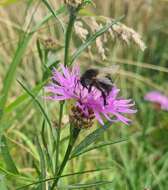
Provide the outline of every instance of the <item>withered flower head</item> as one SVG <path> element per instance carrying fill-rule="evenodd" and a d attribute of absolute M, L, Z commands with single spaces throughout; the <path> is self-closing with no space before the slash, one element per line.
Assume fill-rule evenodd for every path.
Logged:
<path fill-rule="evenodd" d="M 40 41 L 40 42 L 44 47 L 46 49 L 51 51 L 55 51 L 57 49 L 62 47 L 60 43 L 55 39 L 50 37 L 45 39 L 40 37 L 38 40 Z"/>
<path fill-rule="evenodd" d="M 80 5 L 82 4 L 83 0 L 64 0 L 64 3 L 69 6 L 76 8 Z"/>

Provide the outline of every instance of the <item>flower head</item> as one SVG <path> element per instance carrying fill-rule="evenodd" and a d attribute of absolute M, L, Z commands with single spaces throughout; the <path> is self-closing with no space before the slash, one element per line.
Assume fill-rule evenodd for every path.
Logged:
<path fill-rule="evenodd" d="M 144 98 L 145 98 L 145 100 L 152 102 L 156 104 L 158 104 L 161 109 L 166 110 L 168 111 L 168 97 L 157 91 L 152 91 L 148 93 L 147 93 Z"/>
<path fill-rule="evenodd" d="M 39 41 L 43 46 L 46 50 L 51 51 L 55 51 L 57 49 L 62 47 L 62 45 L 55 39 L 51 37 L 45 39 L 40 37 L 38 39 Z"/>
<path fill-rule="evenodd" d="M 82 0 L 64 0 L 64 3 L 68 5 L 68 6 L 75 7 L 75 8 L 82 4 Z"/>
<path fill-rule="evenodd" d="M 71 70 L 61 65 L 62 73 L 55 69 L 53 71 L 53 78 L 52 76 L 53 83 L 52 83 L 46 87 L 46 90 L 52 94 L 47 98 L 58 101 L 63 100 L 75 100 L 75 104 L 73 108 L 72 112 L 74 116 L 79 117 L 80 115 L 80 119 L 85 118 L 86 123 L 96 118 L 103 126 L 104 124 L 104 118 L 111 122 L 121 121 L 125 124 L 129 124 L 130 120 L 122 114 L 132 114 L 137 111 L 131 108 L 135 105 L 130 99 L 123 99 L 118 97 L 119 90 L 114 86 L 107 97 L 106 96 L 107 105 L 104 105 L 104 100 L 101 92 L 97 88 L 93 87 L 90 93 L 88 89 L 84 88 L 80 82 L 80 72 L 79 67 L 75 66 Z"/>

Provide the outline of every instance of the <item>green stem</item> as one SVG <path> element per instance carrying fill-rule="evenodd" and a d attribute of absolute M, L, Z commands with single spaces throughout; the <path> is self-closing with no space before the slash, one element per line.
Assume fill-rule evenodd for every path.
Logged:
<path fill-rule="evenodd" d="M 60 177 L 68 161 L 72 150 L 75 143 L 80 132 L 80 129 L 78 128 L 76 128 L 72 126 L 71 125 L 70 130 L 71 130 L 69 142 L 64 158 L 59 170 L 57 174 L 57 178 L 58 177 L 54 182 L 52 186 L 51 190 L 55 189 L 54 188 L 57 184 L 59 180 L 59 175 Z"/>
<path fill-rule="evenodd" d="M 73 26 L 76 18 L 75 14 L 70 13 L 69 21 L 68 26 L 66 31 L 65 42 L 65 48 L 64 61 L 64 65 L 67 66 L 68 64 L 69 56 L 69 52 L 70 42 L 72 34 Z M 58 168 L 59 154 L 59 149 L 60 139 L 61 127 L 63 112 L 64 106 L 64 102 L 61 102 L 60 105 L 59 122 L 58 128 L 57 131 L 57 135 L 56 152 L 56 157 L 55 174 L 58 173 L 56 172 Z"/>
<path fill-rule="evenodd" d="M 77 137 L 79 133 L 78 131 L 77 134 L 74 132 L 70 134 L 70 138 L 68 147 L 67 148 L 66 155 L 65 153 L 64 159 L 60 167 L 58 172 L 57 173 L 59 158 L 59 153 L 60 139 L 61 127 L 63 112 L 64 106 L 64 102 L 60 104 L 59 122 L 58 130 L 57 131 L 57 135 L 56 152 L 56 161 L 55 170 L 55 174 L 57 174 L 57 176 L 60 176 L 61 175 L 68 160 L 72 149 Z M 69 16 L 69 20 L 66 32 L 65 39 L 65 44 L 64 61 L 64 66 L 68 66 L 69 57 L 69 53 L 70 43 L 72 35 L 73 28 L 76 17 L 76 11 L 71 11 Z M 56 186 L 59 179 L 59 177 L 54 181 L 52 188 L 50 189 L 52 190 Z"/>
<path fill-rule="evenodd" d="M 76 18 L 76 14 L 72 12 L 71 12 L 69 17 L 69 21 L 68 26 L 66 31 L 65 42 L 65 46 L 64 61 L 64 65 L 66 66 L 68 65 L 69 57 L 69 50 L 70 44 L 73 28 L 74 23 Z M 60 104 L 60 108 L 59 119 L 59 123 L 57 132 L 57 136 L 56 151 L 56 157 L 55 174 L 58 172 L 56 172 L 58 168 L 59 154 L 59 149 L 60 139 L 61 127 L 63 112 L 64 106 L 64 102 L 63 102 L 61 103 Z"/>
<path fill-rule="evenodd" d="M 71 12 L 69 17 L 69 21 L 68 26 L 66 31 L 65 44 L 64 60 L 64 66 L 67 66 L 68 65 L 69 57 L 69 51 L 70 43 L 72 35 L 73 28 L 76 17 L 76 14 Z"/>
<path fill-rule="evenodd" d="M 59 150 L 60 140 L 61 128 L 62 118 L 63 114 L 64 102 L 62 102 L 61 101 L 60 106 L 59 121 L 57 131 L 57 135 L 56 150 L 56 160 L 55 171 L 55 175 L 56 175 L 58 167 L 59 157 Z"/>

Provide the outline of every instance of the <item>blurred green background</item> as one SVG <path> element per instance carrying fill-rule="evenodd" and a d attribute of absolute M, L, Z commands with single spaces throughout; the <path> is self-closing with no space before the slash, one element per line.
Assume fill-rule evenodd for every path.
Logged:
<path fill-rule="evenodd" d="M 124 139 L 128 139 L 123 142 L 93 150 L 77 158 L 72 159 L 66 169 L 65 173 L 69 173 L 86 170 L 102 168 L 110 168 L 103 171 L 64 178 L 60 182 L 64 184 L 83 183 L 102 180 L 107 180 L 112 181 L 112 183 L 96 187 L 91 187 L 88 189 L 99 190 L 164 190 L 168 189 L 168 113 L 165 111 L 157 110 L 149 103 L 144 100 L 144 95 L 151 90 L 158 90 L 168 95 L 168 0 L 95 0 L 95 7 L 90 7 L 80 13 L 80 16 L 106 16 L 112 18 L 117 18 L 124 14 L 126 15 L 122 22 L 139 33 L 147 46 L 147 49 L 143 52 L 133 45 L 128 46 L 116 39 L 115 41 L 108 41 L 105 48 L 108 48 L 106 60 L 102 60 L 96 49 L 92 53 L 88 49 L 79 57 L 77 61 L 84 70 L 89 65 L 96 65 L 107 66 L 115 63 L 120 65 L 121 72 L 116 77 L 117 86 L 121 88 L 121 95 L 127 98 L 131 98 L 135 101 L 138 112 L 131 118 L 133 121 L 130 127 L 119 123 L 112 126 L 96 143 L 107 141 L 118 141 Z M 17 0 L 13 1 L 0 1 L 0 89 L 3 89 L 4 81 L 8 81 L 11 75 L 11 88 L 6 90 L 8 95 L 2 117 L 0 127 L 1 144 L 0 165 L 0 190 L 13 189 L 26 184 L 30 178 L 39 179 L 40 173 L 39 149 L 36 137 L 41 135 L 41 128 L 43 121 L 43 117 L 37 105 L 25 92 L 16 80 L 22 81 L 29 89 L 35 89 L 33 92 L 38 95 L 38 100 L 43 103 L 45 109 L 49 115 L 53 124 L 58 121 L 58 112 L 59 108 L 57 103 L 53 103 L 43 100 L 44 92 L 39 90 L 44 73 L 37 46 L 37 40 L 51 38 L 57 42 L 59 48 L 55 51 L 49 52 L 47 59 L 48 64 L 55 62 L 63 61 L 63 49 L 64 37 L 60 25 L 57 20 L 53 17 L 43 24 L 31 35 L 27 37 L 25 33 L 31 32 L 49 13 L 49 11 L 42 1 L 34 0 Z M 66 145 L 66 139 L 68 132 L 66 125 L 68 124 L 66 112 L 63 119 L 62 139 L 60 153 L 60 159 L 63 157 Z M 81 42 L 78 36 L 74 32 L 71 53 L 78 47 Z M 60 6 L 61 2 L 57 0 L 49 0 L 50 3 L 56 11 Z M 24 176 L 24 180 L 20 178 L 11 162 L 14 162 L 17 169 Z M 67 16 L 63 14 L 60 17 L 63 22 L 67 23 Z M 46 135 L 45 139 L 50 146 L 52 140 Z M 13 62 L 15 63 L 11 72 L 5 77 Z M 82 132 L 81 139 L 90 132 L 87 130 Z M 8 143 L 8 149 L 4 149 L 5 141 Z M 51 177 L 49 169 L 46 177 Z M 28 187 L 24 189 L 37 189 L 34 187 Z M 0 99 L 5 97 L 0 93 Z M 9 160 L 12 156 L 13 161 Z"/>

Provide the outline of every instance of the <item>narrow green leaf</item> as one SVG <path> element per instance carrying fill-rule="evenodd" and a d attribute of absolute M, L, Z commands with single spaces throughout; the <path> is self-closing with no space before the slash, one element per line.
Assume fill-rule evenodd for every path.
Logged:
<path fill-rule="evenodd" d="M 53 17 L 53 14 L 52 13 L 50 14 L 45 17 L 38 23 L 37 23 L 35 27 L 34 26 L 30 34 L 33 34 L 34 33 L 42 26 L 47 22 L 49 22 L 47 21 Z M 65 11 L 65 6 L 61 6 L 58 10 L 55 11 L 55 15 L 57 16 L 61 14 Z"/>
<path fill-rule="evenodd" d="M 114 21 L 110 22 L 112 23 L 107 24 L 104 26 L 94 34 L 87 39 L 76 51 L 72 56 L 71 60 L 70 61 L 70 66 L 74 61 L 74 60 L 78 58 L 83 51 L 89 46 L 100 36 L 109 30 L 111 27 L 125 17 L 123 16 L 119 18 Z"/>
<path fill-rule="evenodd" d="M 40 180 L 42 180 L 46 178 L 46 165 L 45 158 L 42 148 L 40 144 L 40 142 L 37 136 L 37 142 L 38 150 L 40 157 L 40 169 L 41 175 L 39 176 L 40 178 Z M 44 182 L 40 184 L 38 188 L 40 190 L 46 190 L 45 182 Z"/>
<path fill-rule="evenodd" d="M 34 182 L 34 179 L 32 178 L 23 176 L 19 174 L 15 174 L 10 172 L 11 171 L 8 171 L 5 169 L 1 167 L 0 168 L 1 173 L 2 173 L 12 178 L 15 178 L 19 180 L 25 181 L 30 183 Z"/>
<path fill-rule="evenodd" d="M 6 113 L 8 113 L 12 111 L 20 105 L 25 101 L 29 99 L 30 97 L 27 93 L 26 91 L 25 93 L 21 95 L 15 100 L 6 107 L 4 111 Z M 47 80 L 44 81 L 40 83 L 32 89 L 32 92 L 34 95 L 35 96 L 39 93 L 43 86 L 46 84 Z"/>
<path fill-rule="evenodd" d="M 29 89 L 19 81 L 18 82 L 22 87 L 32 98 L 38 106 L 40 110 L 47 122 L 52 129 L 52 125 L 48 116 L 43 107 L 39 101 Z"/>
<path fill-rule="evenodd" d="M 93 146 L 89 148 L 84 149 L 81 151 L 77 153 L 73 154 L 72 155 L 70 158 L 71 159 L 75 157 L 78 157 L 80 155 L 93 150 L 101 148 L 106 146 L 113 145 L 123 142 L 127 141 L 129 139 L 127 138 L 123 139 L 122 139 L 114 141 L 115 140 L 112 141 L 104 142 L 97 145 Z"/>
<path fill-rule="evenodd" d="M 43 120 L 41 134 L 42 143 L 43 145 L 46 157 L 46 164 L 50 170 L 52 174 L 53 172 L 54 174 L 53 164 L 52 160 L 53 158 L 53 154 L 50 155 L 50 152 L 48 146 L 49 148 L 48 142 L 47 144 L 46 134 L 45 125 L 46 127 L 45 123 L 46 124 L 45 120 Z"/>
<path fill-rule="evenodd" d="M 42 1 L 53 15 L 58 21 L 59 22 L 63 32 L 65 33 L 65 28 L 63 22 L 62 23 L 61 18 L 60 20 L 54 10 L 49 3 L 48 0 L 42 0 Z"/>
<path fill-rule="evenodd" d="M 106 129 L 102 127 L 100 128 L 99 128 L 94 131 L 90 134 L 79 144 L 78 144 L 72 152 L 71 158 L 72 157 L 75 155 L 78 155 L 81 151 L 90 145 L 98 139 L 106 130 Z"/>
<path fill-rule="evenodd" d="M 15 164 L 10 154 L 8 146 L 6 141 L 6 137 L 3 135 L 1 138 L 1 140 L 3 144 L 3 146 L 1 146 L 1 153 L 3 158 L 6 165 L 7 170 L 11 172 L 11 173 L 18 174 L 19 174 L 19 173 Z"/>
<path fill-rule="evenodd" d="M 45 120 L 43 120 L 41 134 L 43 146 L 47 149 L 47 143 L 46 139 L 45 126 Z"/>
<path fill-rule="evenodd" d="M 12 85 L 12 83 L 14 79 L 16 73 L 16 69 L 19 63 L 20 63 L 23 56 L 27 47 L 28 43 L 31 38 L 31 35 L 24 35 L 23 39 L 18 43 L 18 47 L 15 54 L 11 64 L 8 71 L 7 72 L 7 73 L 4 80 L 2 92 L 3 96 L 1 99 L 0 104 L 1 110 L 2 108 L 2 114 L 1 112 L 0 118 L 1 118 L 3 113 L 4 107 L 6 103 L 8 97 L 9 91 Z"/>
<path fill-rule="evenodd" d="M 27 136 L 21 132 L 16 130 L 13 130 L 13 133 L 19 138 L 17 139 L 22 139 L 30 150 L 31 153 L 32 151 L 32 153 L 37 160 L 40 160 L 39 157 L 38 153 L 35 146 L 28 137 L 29 136 Z"/>
<path fill-rule="evenodd" d="M 40 40 L 38 39 L 37 38 L 36 45 L 37 49 L 39 56 L 39 57 L 41 61 L 42 64 L 43 62 L 43 52 L 41 48 Z"/>
<path fill-rule="evenodd" d="M 97 182 L 88 184 L 78 184 L 70 185 L 65 188 L 70 189 L 78 189 L 89 188 L 96 187 L 102 185 L 106 185 L 114 182 L 112 181 L 101 181 Z"/>
<path fill-rule="evenodd" d="M 60 176 L 58 176 L 54 178 L 50 178 L 35 182 L 25 185 L 16 189 L 17 190 L 25 189 L 26 188 L 30 186 L 37 185 L 37 184 L 49 181 L 52 181 L 58 178 L 70 177 L 71 176 L 77 175 L 81 175 L 89 173 L 97 172 L 109 169 L 112 169 L 110 168 L 101 168 L 94 170 L 90 170 L 78 172 L 67 174 Z"/>

